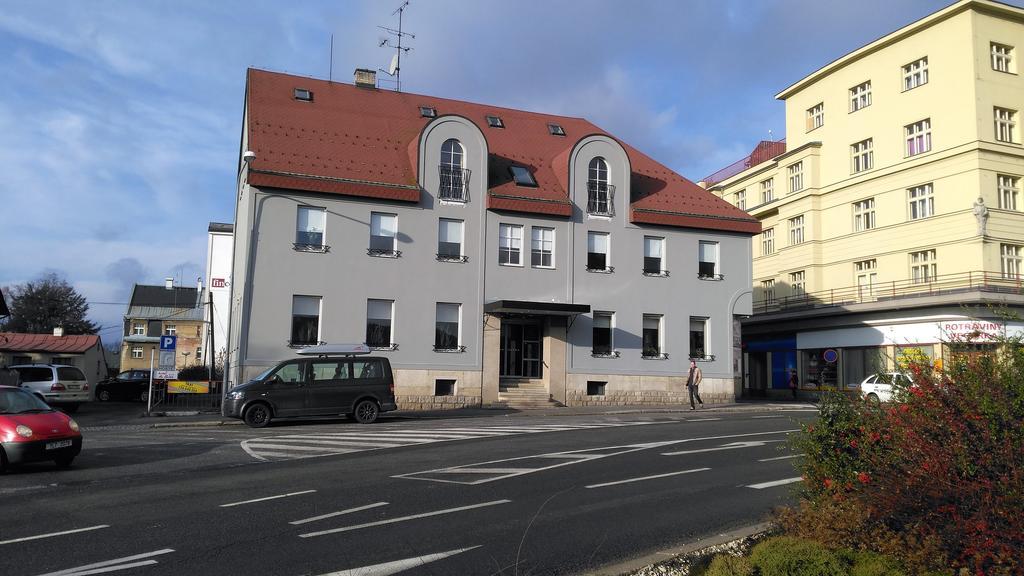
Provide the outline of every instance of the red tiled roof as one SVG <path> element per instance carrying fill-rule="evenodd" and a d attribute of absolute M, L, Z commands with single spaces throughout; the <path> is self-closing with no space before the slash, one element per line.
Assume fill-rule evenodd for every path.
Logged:
<path fill-rule="evenodd" d="M 44 352 L 67 353 L 82 353 L 96 346 L 99 341 L 99 335 L 81 335 L 55 336 L 48 334 L 0 333 L 0 350 L 10 352 Z"/>
<path fill-rule="evenodd" d="M 435 107 L 438 115 L 461 115 L 479 126 L 489 144 L 487 208 L 570 217 L 573 211 L 568 195 L 568 162 L 571 150 L 582 137 L 597 134 L 615 138 L 585 119 L 529 112 L 420 95 L 368 88 L 249 68 L 247 87 L 248 148 L 256 153 L 248 179 L 251 185 L 276 187 L 413 202 L 420 201 L 418 185 L 418 144 L 421 131 L 433 119 L 421 117 L 419 106 Z M 632 215 L 651 210 L 678 217 L 667 225 L 756 233 L 761 229 L 757 220 L 624 143 L 632 168 Z M 529 168 L 537 183 L 537 188 L 516 186 L 507 168 L 513 163 Z M 313 102 L 296 101 L 293 91 L 296 87 L 313 91 Z M 506 128 L 490 128 L 486 121 L 487 114 L 501 117 Z M 550 135 L 547 124 L 556 123 L 564 128 L 566 137 Z"/>

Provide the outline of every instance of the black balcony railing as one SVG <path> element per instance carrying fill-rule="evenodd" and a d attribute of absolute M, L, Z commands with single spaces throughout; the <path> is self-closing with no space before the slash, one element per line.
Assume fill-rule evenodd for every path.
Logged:
<path fill-rule="evenodd" d="M 607 216 L 614 216 L 614 202 L 615 186 L 593 180 L 587 182 L 588 196 L 587 212 L 592 215 Z"/>
<path fill-rule="evenodd" d="M 976 291 L 1007 294 L 1024 294 L 1024 275 L 1006 275 L 996 272 L 970 271 L 955 274 L 939 275 L 917 280 L 911 279 L 886 282 L 877 282 L 871 285 L 850 286 L 820 291 L 801 293 L 789 296 L 762 298 L 753 302 L 753 313 L 758 314 L 800 309 L 817 308 L 875 302 L 893 301 Z"/>
<path fill-rule="evenodd" d="M 438 198 L 442 200 L 456 202 L 468 202 L 469 192 L 470 170 L 462 168 L 445 165 L 439 165 L 440 184 L 438 191 Z"/>

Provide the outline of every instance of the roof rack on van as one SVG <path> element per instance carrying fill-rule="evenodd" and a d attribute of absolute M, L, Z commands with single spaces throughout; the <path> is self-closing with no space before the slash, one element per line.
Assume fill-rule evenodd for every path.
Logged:
<path fill-rule="evenodd" d="M 297 353 L 304 356 L 316 356 L 320 357 L 335 356 L 349 356 L 371 354 L 371 350 L 366 344 L 326 344 L 301 349 Z"/>

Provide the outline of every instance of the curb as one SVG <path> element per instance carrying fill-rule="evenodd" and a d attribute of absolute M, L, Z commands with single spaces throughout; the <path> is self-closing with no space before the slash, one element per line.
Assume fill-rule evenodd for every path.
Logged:
<path fill-rule="evenodd" d="M 739 528 L 723 533 L 702 538 L 665 550 L 655 552 L 623 562 L 600 568 L 594 571 L 583 572 L 580 576 L 643 576 L 656 574 L 669 576 L 677 574 L 688 574 L 688 572 L 669 566 L 661 566 L 687 555 L 695 555 L 713 548 L 726 546 L 767 532 L 772 527 L 770 523 L 764 522 Z"/>

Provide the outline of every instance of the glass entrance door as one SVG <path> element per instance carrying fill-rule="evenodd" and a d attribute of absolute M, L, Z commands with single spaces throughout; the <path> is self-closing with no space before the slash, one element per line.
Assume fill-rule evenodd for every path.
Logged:
<path fill-rule="evenodd" d="M 531 378 L 541 378 L 542 374 L 543 351 L 542 330 L 539 322 L 510 322 L 504 319 L 501 324 L 500 353 L 500 377 Z"/>

